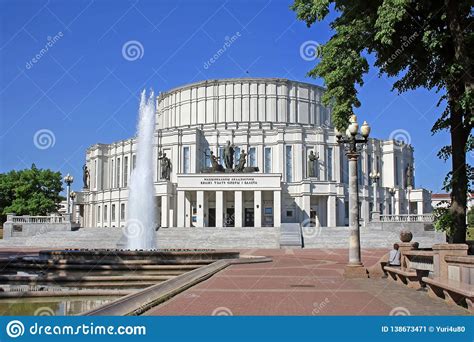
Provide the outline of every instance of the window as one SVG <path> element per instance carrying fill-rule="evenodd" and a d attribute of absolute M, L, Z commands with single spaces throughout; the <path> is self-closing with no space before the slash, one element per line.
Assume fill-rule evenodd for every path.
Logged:
<path fill-rule="evenodd" d="M 344 218 L 348 219 L 349 217 L 349 203 L 350 202 L 346 201 L 344 203 Z"/>
<path fill-rule="evenodd" d="M 104 205 L 104 209 L 103 216 L 104 222 L 107 222 L 107 217 L 108 213 L 107 212 L 108 206 L 106 205 Z"/>
<path fill-rule="evenodd" d="M 223 146 L 219 147 L 218 152 L 218 153 L 217 157 L 221 164 L 222 165 L 224 166 L 224 148 Z"/>
<path fill-rule="evenodd" d="M 121 163 L 120 162 L 120 158 L 117 158 L 116 165 L 116 180 L 115 187 L 118 188 L 120 187 L 120 167 Z"/>
<path fill-rule="evenodd" d="M 343 183 L 348 184 L 349 182 L 349 162 L 347 157 L 343 152 L 342 158 L 343 166 L 342 171 L 342 175 Z"/>
<path fill-rule="evenodd" d="M 209 147 L 207 147 L 204 152 L 204 167 L 211 167 L 211 165 L 210 152 L 211 152 Z"/>
<path fill-rule="evenodd" d="M 271 173 L 272 171 L 272 156 L 271 151 L 272 151 L 271 147 L 265 147 L 264 154 L 264 172 L 267 173 Z"/>
<path fill-rule="evenodd" d="M 97 177 L 96 179 L 98 173 L 97 170 L 97 160 L 94 160 L 94 164 L 93 181 L 93 186 L 91 187 L 96 188 L 97 184 L 96 185 L 97 179 Z"/>
<path fill-rule="evenodd" d="M 234 164 L 236 164 L 237 165 L 239 161 L 240 157 L 240 151 L 241 151 L 239 147 L 235 147 L 234 152 Z"/>
<path fill-rule="evenodd" d="M 286 181 L 288 182 L 292 182 L 293 180 L 293 165 L 292 150 L 292 146 L 288 145 L 287 147 L 286 145 L 285 157 L 286 155 Z"/>
<path fill-rule="evenodd" d="M 294 211 L 292 210 L 287 210 L 286 213 L 286 217 L 293 217 Z"/>
<path fill-rule="evenodd" d="M 358 160 L 357 158 L 357 171 L 358 183 L 359 185 L 363 185 L 364 184 L 363 180 L 362 163 L 362 156 L 359 156 Z"/>
<path fill-rule="evenodd" d="M 135 169 L 136 165 L 136 155 L 133 155 L 132 158 L 132 170 Z"/>
<path fill-rule="evenodd" d="M 97 221 L 100 222 L 101 220 L 101 209 L 100 204 L 97 208 Z"/>
<path fill-rule="evenodd" d="M 123 177 L 124 187 L 127 187 L 128 185 L 128 156 L 124 157 L 123 173 Z"/>
<path fill-rule="evenodd" d="M 190 173 L 190 147 L 186 146 L 187 147 L 183 147 L 183 173 L 187 174 Z"/>
<path fill-rule="evenodd" d="M 114 186 L 114 160 L 111 160 L 110 171 L 110 177 L 109 188 L 113 188 Z"/>
<path fill-rule="evenodd" d="M 249 149 L 248 159 L 249 161 L 249 166 L 252 167 L 256 167 L 256 149 L 257 148 L 253 147 Z"/>
<path fill-rule="evenodd" d="M 111 220 L 114 221 L 115 221 L 115 204 L 112 204 L 111 209 Z"/>
<path fill-rule="evenodd" d="M 326 158 L 327 166 L 327 180 L 331 181 L 332 179 L 333 181 L 333 149 L 332 147 L 328 147 L 327 150 L 327 160 Z"/>
<path fill-rule="evenodd" d="M 396 155 L 395 160 L 395 184 L 397 187 L 400 183 L 399 174 L 399 159 Z"/>
<path fill-rule="evenodd" d="M 121 203 L 120 210 L 120 216 L 121 220 L 125 220 L 125 203 Z"/>

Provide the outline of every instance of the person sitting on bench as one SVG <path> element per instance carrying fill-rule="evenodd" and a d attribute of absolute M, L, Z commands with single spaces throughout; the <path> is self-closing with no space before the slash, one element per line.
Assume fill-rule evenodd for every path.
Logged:
<path fill-rule="evenodd" d="M 399 267 L 401 266 L 400 259 L 400 255 L 399 246 L 396 242 L 393 246 L 393 249 L 390 251 L 388 261 L 388 265 L 390 266 L 394 266 Z"/>

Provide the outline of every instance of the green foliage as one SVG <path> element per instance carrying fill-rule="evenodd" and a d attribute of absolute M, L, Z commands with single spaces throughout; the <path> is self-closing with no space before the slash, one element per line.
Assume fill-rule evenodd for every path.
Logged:
<path fill-rule="evenodd" d="M 434 220 L 434 228 L 438 231 L 445 232 L 449 239 L 453 236 L 455 229 L 455 221 L 452 214 L 448 208 L 440 207 L 433 210 Z"/>
<path fill-rule="evenodd" d="M 467 216 L 468 226 L 472 228 L 474 228 L 474 208 L 471 208 L 468 212 Z"/>
<path fill-rule="evenodd" d="M 0 175 L 0 206 L 1 222 L 4 222 L 6 213 L 14 213 L 18 215 L 45 215 L 57 211 L 59 204 L 64 198 L 59 194 L 63 190 L 61 173 L 52 171 L 48 169 L 39 169 L 33 164 L 31 168 L 18 171 L 14 170 Z"/>
<path fill-rule="evenodd" d="M 369 70 L 368 56 L 374 56 L 374 65 L 381 75 L 386 75 L 394 80 L 393 89 L 399 93 L 421 87 L 439 92 L 438 106 L 446 102 L 446 107 L 432 127 L 432 132 L 449 131 L 452 144 L 441 149 L 438 156 L 445 161 L 451 158 L 453 165 L 444 182 L 444 188 L 452 193 L 451 215 L 456 222 L 458 233 L 455 238 L 456 242 L 463 242 L 466 227 L 465 222 L 466 193 L 474 180 L 474 169 L 466 163 L 466 153 L 472 151 L 474 143 L 471 133 L 474 123 L 474 42 L 474 17 L 472 13 L 472 0 L 369 0 L 294 0 L 292 7 L 299 19 L 305 21 L 309 28 L 315 22 L 325 20 L 330 12 L 337 14 L 330 24 L 333 34 L 319 49 L 320 62 L 307 75 L 324 79 L 327 90 L 322 98 L 325 105 L 331 104 L 334 126 L 343 133 L 348 125 L 348 119 L 361 104 L 358 98 L 358 88 L 364 85 L 364 76 Z M 442 222 L 448 223 L 443 215 Z"/>

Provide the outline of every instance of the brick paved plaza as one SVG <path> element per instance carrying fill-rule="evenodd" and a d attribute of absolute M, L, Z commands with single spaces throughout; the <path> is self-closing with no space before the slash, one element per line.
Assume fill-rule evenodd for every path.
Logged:
<path fill-rule="evenodd" d="M 347 250 L 339 249 L 296 249 L 270 250 L 260 250 L 242 251 L 243 254 L 272 256 L 272 263 L 237 265 L 231 266 L 199 284 L 185 291 L 163 304 L 148 311 L 146 315 L 308 315 L 464 315 L 468 315 L 468 311 L 458 307 L 449 305 L 440 300 L 429 298 L 426 292 L 413 290 L 385 279 L 351 279 L 347 280 L 342 277 L 343 269 L 347 259 Z M 363 261 L 367 267 L 374 265 L 387 250 L 363 250 Z"/>

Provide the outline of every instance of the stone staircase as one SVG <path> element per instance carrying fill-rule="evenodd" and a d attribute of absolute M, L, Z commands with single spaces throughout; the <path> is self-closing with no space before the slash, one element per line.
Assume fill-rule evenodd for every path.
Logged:
<path fill-rule="evenodd" d="M 280 231 L 280 248 L 302 248 L 302 239 L 301 228 L 299 223 L 282 223 Z"/>
<path fill-rule="evenodd" d="M 156 234 L 157 248 L 164 249 L 235 249 L 258 248 L 310 248 L 347 248 L 349 239 L 349 227 L 303 227 L 301 230 L 299 224 L 283 224 L 281 230 L 270 227 L 255 228 L 251 227 L 239 228 L 230 227 L 226 228 L 162 228 Z M 66 248 L 81 248 L 96 249 L 107 248 L 112 249 L 125 247 L 120 242 L 122 235 L 122 228 L 82 228 L 76 231 L 65 231 L 47 232 L 30 237 L 15 237 L 8 240 L 0 240 L 0 247 Z M 399 233 L 395 231 L 389 231 L 361 228 L 361 248 L 390 248 L 394 242 L 399 241 Z M 421 247 L 430 247 L 435 243 L 445 242 L 444 234 L 431 231 L 415 233 L 413 240 L 419 242 Z"/>

